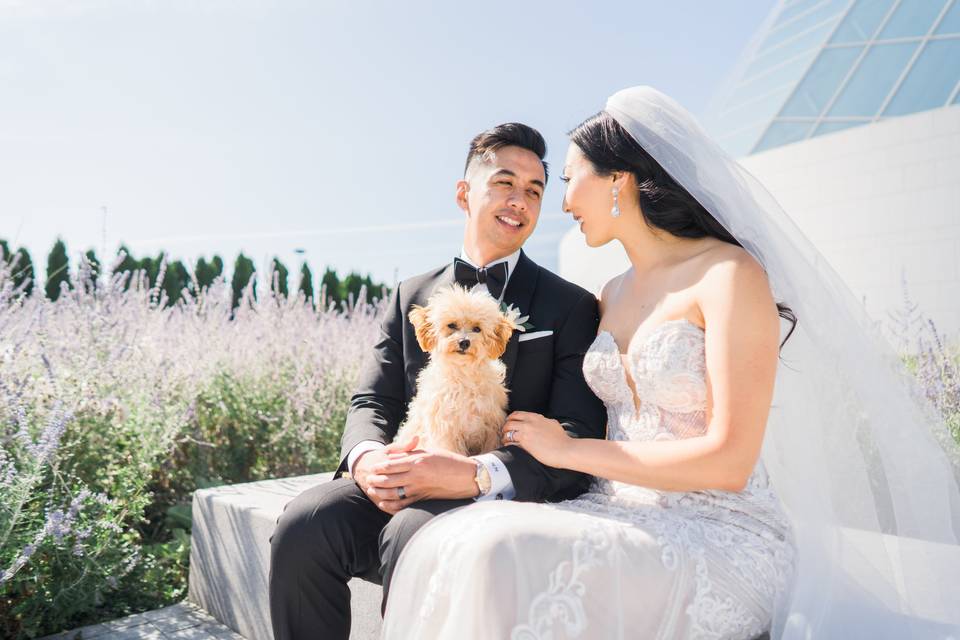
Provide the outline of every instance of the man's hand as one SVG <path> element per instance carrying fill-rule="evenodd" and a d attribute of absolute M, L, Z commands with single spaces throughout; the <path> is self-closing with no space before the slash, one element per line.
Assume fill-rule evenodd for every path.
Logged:
<path fill-rule="evenodd" d="M 383 450 L 387 459 L 377 462 L 365 478 L 367 485 L 364 489 L 369 497 L 381 510 L 393 514 L 415 502 L 426 499 L 458 499 L 475 497 L 480 493 L 475 481 L 477 464 L 472 458 L 443 450 L 416 450 L 417 440 L 415 436 L 412 441 L 401 445 L 392 445 Z M 406 498 L 399 498 L 398 487 L 403 487 Z"/>
<path fill-rule="evenodd" d="M 389 460 L 391 454 L 403 453 L 414 451 L 418 441 L 416 436 L 412 440 L 401 444 L 393 443 L 383 448 L 365 452 L 355 461 L 352 474 L 353 479 L 363 492 L 367 494 L 373 469 L 380 464 Z M 371 499 L 376 505 L 377 501 L 372 498 Z M 395 511 L 388 511 L 388 513 L 395 513 Z"/>

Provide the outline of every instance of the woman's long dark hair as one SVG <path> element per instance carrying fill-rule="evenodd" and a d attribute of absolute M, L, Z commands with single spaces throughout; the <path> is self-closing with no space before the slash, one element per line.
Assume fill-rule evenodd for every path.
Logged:
<path fill-rule="evenodd" d="M 670 176 L 614 118 L 602 110 L 567 134 L 591 163 L 595 172 L 601 176 L 608 176 L 616 172 L 627 172 L 633 174 L 636 181 L 642 214 L 647 225 L 680 237 L 689 238 L 712 237 L 737 246 L 743 247 L 714 217 L 708 210 Z M 780 347 L 785 344 L 795 330 L 798 320 L 791 308 L 777 302 L 778 315 L 792 324 Z"/>

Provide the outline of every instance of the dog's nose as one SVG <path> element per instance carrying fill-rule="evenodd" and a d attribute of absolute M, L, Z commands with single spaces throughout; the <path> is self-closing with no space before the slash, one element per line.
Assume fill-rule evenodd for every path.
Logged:
<path fill-rule="evenodd" d="M 458 344 L 459 348 L 462 351 L 466 351 L 469 347 L 471 342 L 467 339 L 462 339 Z"/>

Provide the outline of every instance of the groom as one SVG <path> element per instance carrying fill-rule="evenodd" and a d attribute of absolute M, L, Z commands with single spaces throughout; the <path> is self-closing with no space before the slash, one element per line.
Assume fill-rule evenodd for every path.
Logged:
<path fill-rule="evenodd" d="M 457 182 L 457 203 L 466 215 L 462 254 L 448 264 L 400 283 L 393 292 L 377 339 L 366 361 L 348 413 L 342 441 L 341 462 L 333 480 L 307 490 L 288 503 L 271 538 L 270 607 L 275 640 L 318 638 L 347 639 L 351 628 L 348 579 L 357 576 L 382 585 L 385 605 L 393 570 L 406 543 L 421 526 L 440 513 L 481 500 L 557 501 L 577 496 L 587 488 L 589 476 L 544 466 L 520 447 L 504 447 L 487 454 L 469 457 L 444 451 L 415 450 L 392 443 L 415 391 L 416 376 L 427 361 L 407 316 L 412 304 L 424 305 L 435 288 L 454 283 L 484 288 L 528 317 L 532 327 L 527 333 L 513 332 L 504 354 L 510 411 L 537 412 L 560 422 L 571 436 L 604 438 L 606 409 L 586 385 L 582 373 L 583 356 L 598 331 L 598 308 L 594 295 L 538 266 L 520 249 L 537 224 L 547 177 L 544 139 L 534 128 L 509 122 L 477 135 L 470 144 L 463 180 Z M 402 454 L 410 470 L 385 477 L 372 472 L 393 451 Z"/>

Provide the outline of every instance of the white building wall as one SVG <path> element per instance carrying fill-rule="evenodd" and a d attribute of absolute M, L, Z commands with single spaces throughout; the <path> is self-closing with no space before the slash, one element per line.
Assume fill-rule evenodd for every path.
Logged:
<path fill-rule="evenodd" d="M 740 162 L 768 188 L 862 301 L 873 318 L 886 322 L 890 311 L 903 308 L 902 272 L 914 303 L 954 342 L 960 340 L 960 106 L 954 106 L 883 121 L 803 141 L 743 158 Z M 620 245 L 588 249 L 579 231 L 575 227 L 560 241 L 559 273 L 597 293 L 605 280 L 629 266 Z"/>

